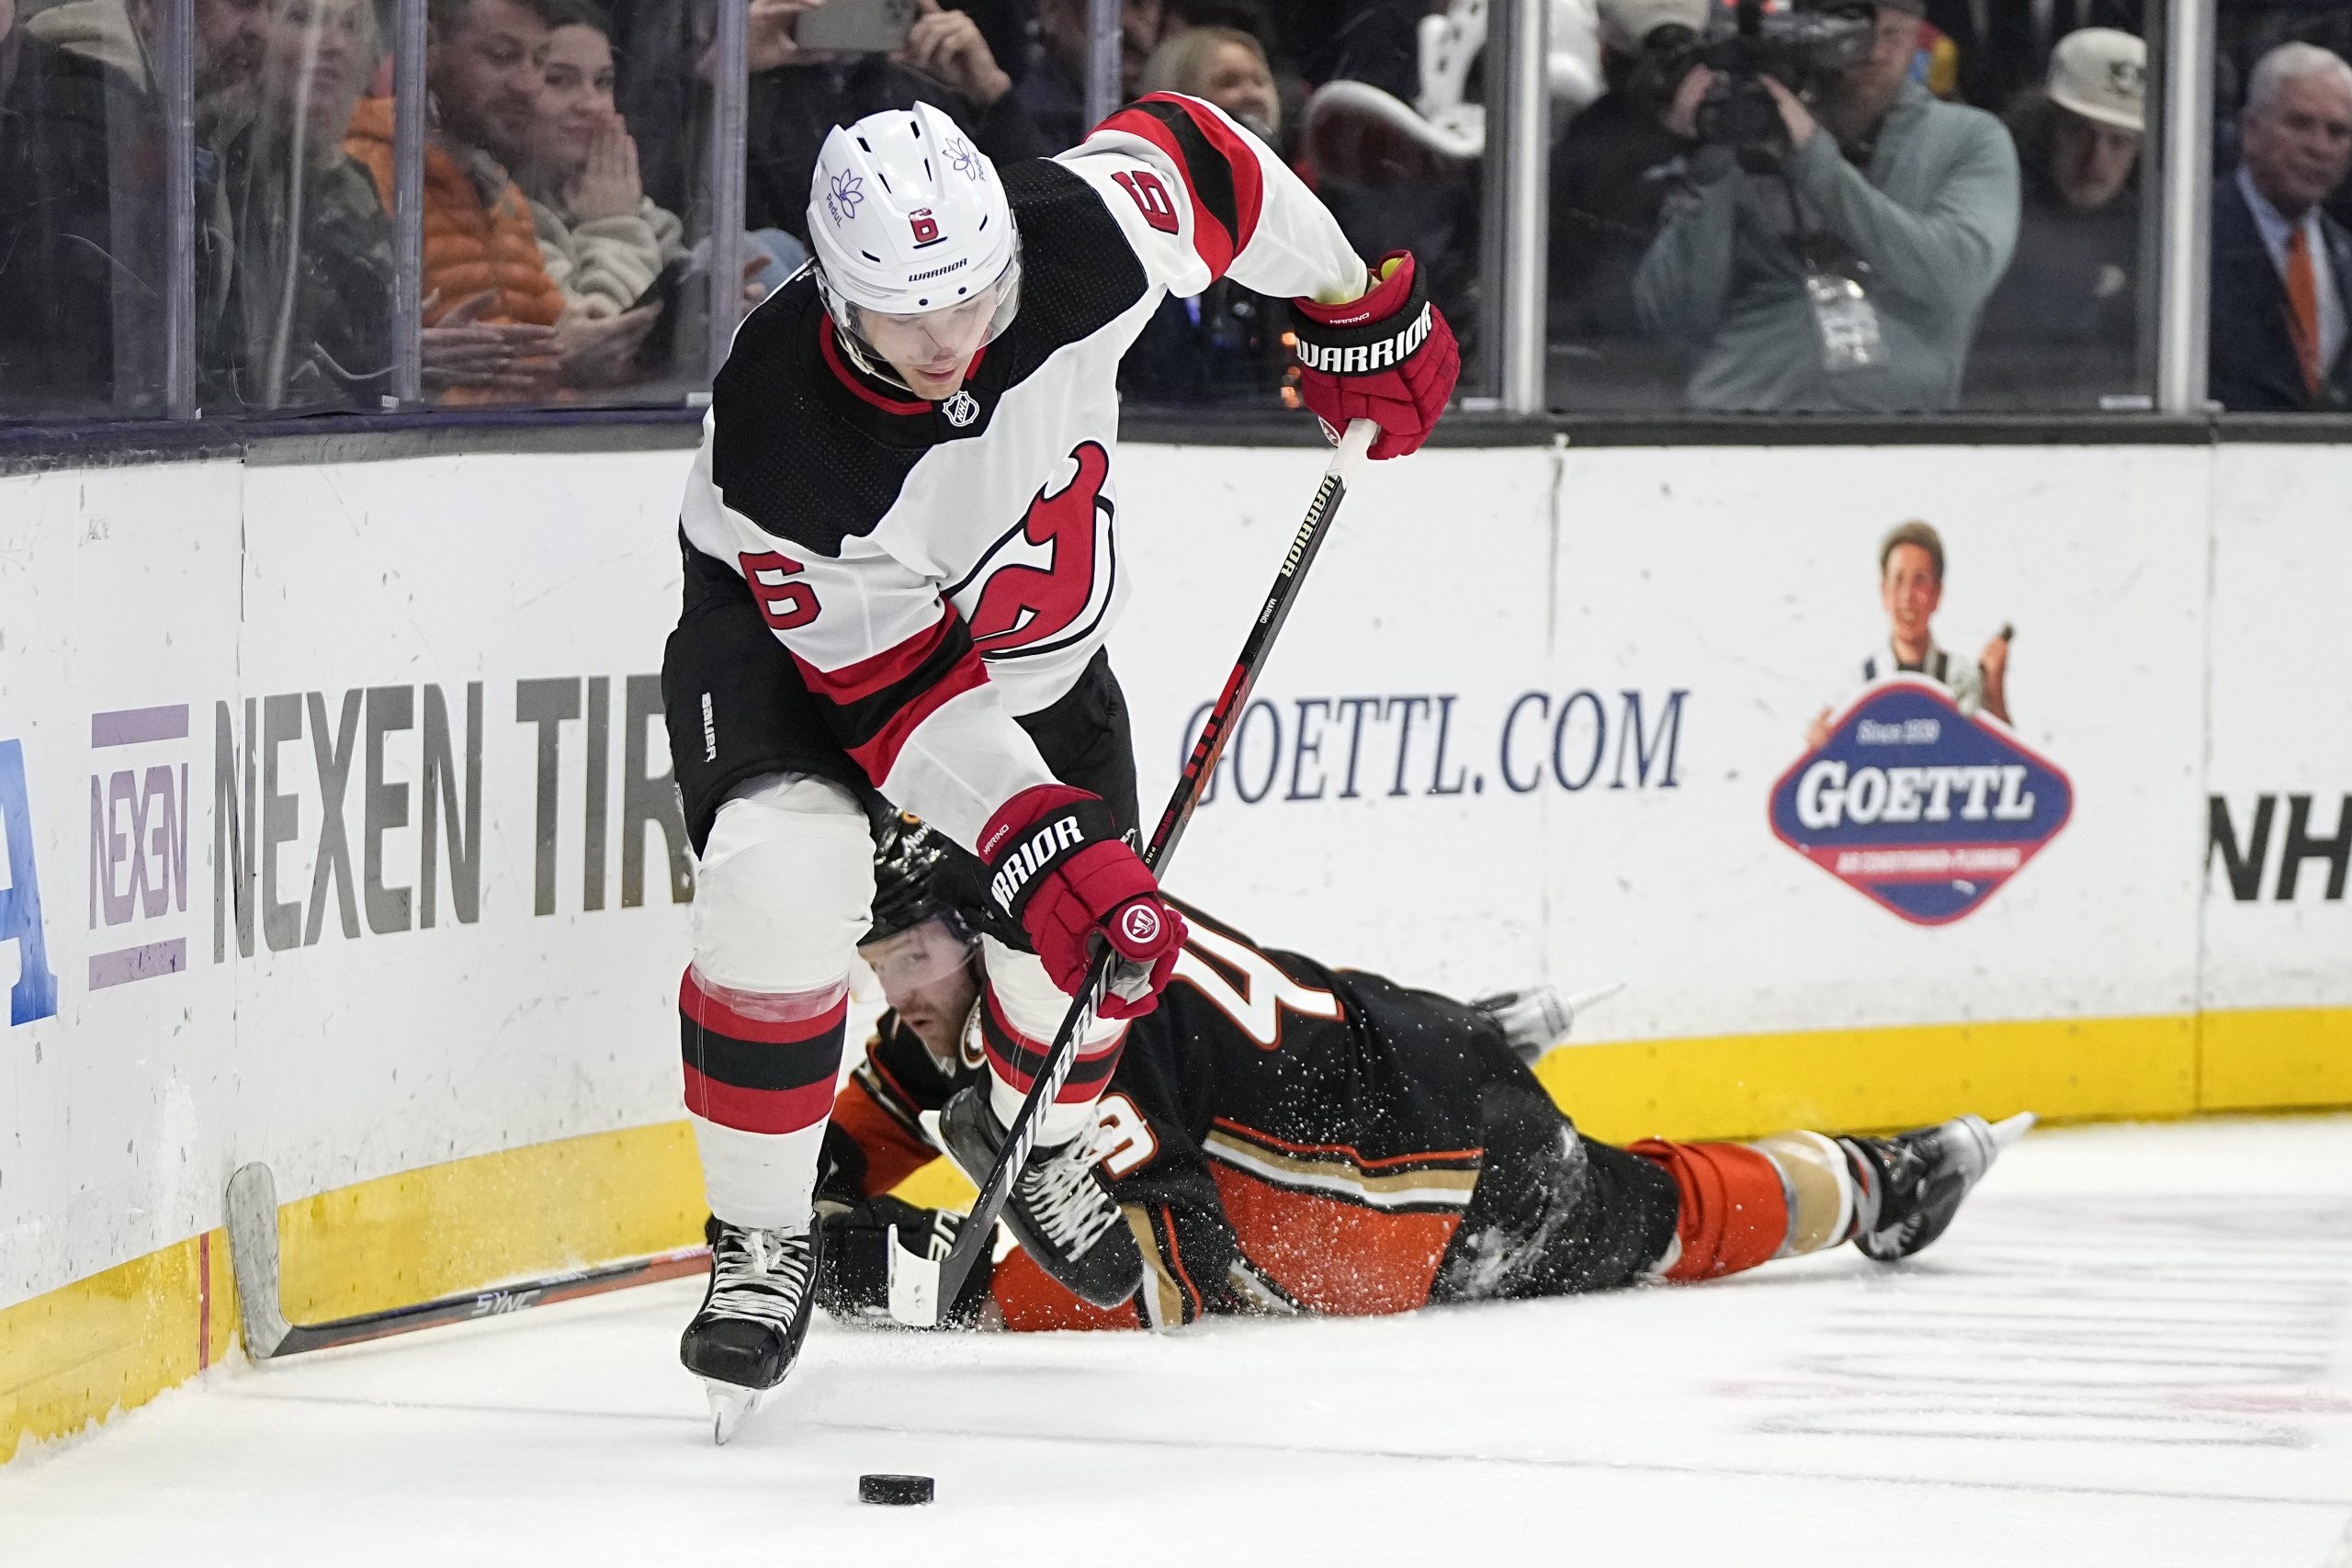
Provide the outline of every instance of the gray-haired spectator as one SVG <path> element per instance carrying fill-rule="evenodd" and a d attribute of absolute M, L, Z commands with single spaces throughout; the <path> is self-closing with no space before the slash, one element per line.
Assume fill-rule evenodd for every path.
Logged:
<path fill-rule="evenodd" d="M 1874 42 L 1867 59 L 1836 75 L 1811 107 L 1777 81 L 1766 78 L 1786 133 L 1770 173 L 1749 173 L 1731 147 L 1707 146 L 1692 163 L 1695 191 L 1667 220 L 1635 278 L 1635 300 L 1645 327 L 1703 345 L 1685 400 L 1702 409 L 1894 411 L 1945 408 L 1956 403 L 1977 314 L 2009 261 L 2019 216 L 2017 153 L 1998 120 L 1978 110 L 1938 102 L 1911 77 L 1924 0 L 1889 0 L 1876 8 Z M 1695 137 L 1698 106 L 1717 74 L 1699 65 L 1683 79 L 1667 116 L 1669 130 Z"/>
<path fill-rule="evenodd" d="M 2253 72 L 2240 124 L 2241 159 L 2233 175 L 2216 180 L 2213 197 L 2210 357 L 2211 394 L 2231 410 L 2328 411 L 2352 406 L 2352 356 L 2346 353 L 2352 324 L 2352 234 L 2322 209 L 2352 168 L 2352 67 L 2331 51 L 2306 43 L 2287 43 L 2264 55 Z"/>
<path fill-rule="evenodd" d="M 2136 179 L 2144 130 L 2147 50 L 2143 39 L 2115 29 L 2086 28 L 2067 35 L 2052 53 L 2045 86 L 2026 95 L 2007 118 L 2022 163 L 2024 207 L 2014 259 L 1982 316 L 1970 378 L 1972 398 L 2025 404 L 2094 401 L 2099 394 L 2127 391 L 2135 380 L 2140 296 L 2141 205 Z"/>

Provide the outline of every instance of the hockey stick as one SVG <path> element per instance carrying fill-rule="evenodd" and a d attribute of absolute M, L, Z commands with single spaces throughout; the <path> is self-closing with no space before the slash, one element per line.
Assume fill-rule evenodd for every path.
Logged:
<path fill-rule="evenodd" d="M 289 1324 L 283 1310 L 279 1288 L 279 1237 L 274 1179 L 266 1164 L 249 1163 L 234 1171 L 227 1187 L 227 1228 L 247 1355 L 255 1361 L 358 1343 L 454 1322 L 498 1315 L 707 1270 L 708 1247 L 699 1247 L 583 1269 L 567 1271 L 477 1292 L 313 1324 Z"/>
<path fill-rule="evenodd" d="M 1057 1095 L 1075 1065 L 1078 1038 L 1092 1021 L 1115 955 L 1099 938 L 1082 983 L 989 1170 L 978 1184 L 978 1198 L 944 1259 L 917 1253 L 899 1243 L 895 1225 L 887 1235 L 889 1313 L 900 1324 L 922 1328 L 938 1325 L 942 1302 L 955 1302 L 981 1252 L 991 1245 L 999 1215 L 1038 1137 L 1045 1109 Z M 1142 858 L 1158 877 L 1163 875 L 1214 770 L 1235 718 L 1242 712 L 1273 641 L 1283 627 L 1349 485 L 1379 430 L 1371 421 L 1356 420 L 1342 436 L 1229 676 L 1204 726 Z"/>

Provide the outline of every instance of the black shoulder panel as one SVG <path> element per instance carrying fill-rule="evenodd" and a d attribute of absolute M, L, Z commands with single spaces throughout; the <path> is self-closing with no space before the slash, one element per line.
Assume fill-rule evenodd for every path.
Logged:
<path fill-rule="evenodd" d="M 869 535 L 900 491 L 908 474 L 931 444 L 927 439 L 890 440 L 888 422 L 927 426 L 929 420 L 907 420 L 874 409 L 875 421 L 854 418 L 842 406 L 853 401 L 820 358 L 818 335 L 827 318 L 812 276 L 803 273 L 761 304 L 743 323 L 713 385 L 712 479 L 727 505 L 778 537 L 823 555 L 838 556 L 843 538 Z"/>
<path fill-rule="evenodd" d="M 1094 187 L 1060 164 L 1040 158 L 1009 165 L 1001 172 L 1021 236 L 1023 277 L 1019 317 L 984 363 L 983 378 L 1002 352 L 1008 386 L 1023 378 L 1054 352 L 1102 331 L 1148 292 L 1149 280 L 1125 233 Z"/>

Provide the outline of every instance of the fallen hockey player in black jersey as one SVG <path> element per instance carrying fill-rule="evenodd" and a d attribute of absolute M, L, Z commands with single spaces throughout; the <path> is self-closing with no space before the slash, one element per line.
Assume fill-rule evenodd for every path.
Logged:
<path fill-rule="evenodd" d="M 1882 1262 L 1910 1256 L 1938 1238 L 1994 1158 L 2033 1121 L 2023 1114 L 1992 1127 L 1973 1115 L 1886 1138 L 1792 1132 L 1745 1143 L 1642 1142 L 1622 1148 L 1581 1136 L 1528 1069 L 1564 1031 L 1565 1010 L 1544 991 L 1468 1003 L 1259 946 L 1188 906 L 1189 937 L 1159 1010 L 1131 1025 L 1125 1055 L 1100 1102 L 1096 1166 L 1147 1261 L 1143 1289 L 1107 1310 L 1079 1299 L 1017 1250 L 975 1273 L 949 1316 L 956 1324 L 1026 1329 L 1177 1326 L 1211 1314 L 1393 1314 L 1434 1303 L 1534 1297 L 1713 1277 L 1849 1242 Z M 989 919 L 969 860 L 903 818 L 877 831 L 876 923 L 862 948 L 892 1005 L 833 1107 L 818 1194 L 827 1238 L 818 1299 L 839 1318 L 885 1322 L 887 1227 L 952 1241 L 957 1217 L 886 1196 L 937 1154 L 923 1120 L 1017 1043 L 987 1006 L 976 927 Z"/>

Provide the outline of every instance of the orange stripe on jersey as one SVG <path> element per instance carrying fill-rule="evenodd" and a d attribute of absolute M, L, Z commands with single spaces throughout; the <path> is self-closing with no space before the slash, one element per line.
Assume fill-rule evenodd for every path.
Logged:
<path fill-rule="evenodd" d="M 990 1282 L 991 1293 L 1009 1330 L 1025 1331 L 1139 1329 L 1141 1325 L 1134 1300 L 1112 1309 L 1099 1308 L 1078 1297 L 1047 1276 L 1024 1252 L 1015 1250 L 996 1265 Z"/>
<path fill-rule="evenodd" d="M 842 1089 L 832 1103 L 831 1123 L 849 1135 L 866 1157 L 866 1170 L 862 1186 L 863 1195 L 870 1198 L 887 1193 L 936 1156 L 932 1146 L 912 1137 L 904 1127 L 856 1077 L 853 1077 Z"/>
<path fill-rule="evenodd" d="M 1210 1167 L 1230 1223 L 1248 1259 L 1305 1307 L 1329 1315 L 1372 1315 L 1408 1312 L 1426 1304 L 1432 1279 L 1460 1219 L 1457 1213 L 1387 1213 L 1273 1185 L 1220 1163 Z"/>

